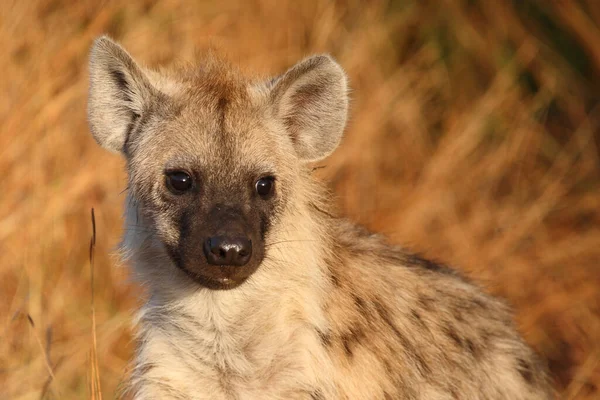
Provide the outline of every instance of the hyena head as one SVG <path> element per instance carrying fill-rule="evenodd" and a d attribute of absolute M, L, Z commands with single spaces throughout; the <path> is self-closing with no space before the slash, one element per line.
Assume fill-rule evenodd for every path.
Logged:
<path fill-rule="evenodd" d="M 315 56 L 302 61 L 277 78 L 262 82 L 247 79 L 214 56 L 208 56 L 201 65 L 169 74 L 150 71 L 139 66 L 124 49 L 104 36 L 97 40 L 92 48 L 90 66 L 89 122 L 94 137 L 101 146 L 124 155 L 127 162 L 130 196 L 146 224 L 139 230 L 131 229 L 132 234 L 151 234 L 157 246 L 161 246 L 174 265 L 186 273 L 192 281 L 211 289 L 229 289 L 240 285 L 258 269 L 265 256 L 265 246 L 274 225 L 281 222 L 281 215 L 292 207 L 306 176 L 306 163 L 321 159 L 333 151 L 340 141 L 346 120 L 348 106 L 346 77 L 340 66 L 327 56 Z"/>

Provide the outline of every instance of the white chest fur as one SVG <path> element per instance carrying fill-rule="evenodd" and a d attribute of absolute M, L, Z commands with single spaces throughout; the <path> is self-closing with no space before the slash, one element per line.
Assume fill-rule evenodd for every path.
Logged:
<path fill-rule="evenodd" d="M 175 302 L 166 303 L 154 297 L 142 309 L 139 316 L 140 342 L 133 380 L 137 400 L 158 398 L 215 399 L 309 399 L 317 392 L 324 395 L 333 393 L 330 362 L 315 329 L 319 322 L 311 305 L 297 288 L 282 296 L 289 288 L 281 287 L 275 292 L 257 291 L 260 286 L 248 281 L 246 290 L 226 292 L 196 291 Z"/>

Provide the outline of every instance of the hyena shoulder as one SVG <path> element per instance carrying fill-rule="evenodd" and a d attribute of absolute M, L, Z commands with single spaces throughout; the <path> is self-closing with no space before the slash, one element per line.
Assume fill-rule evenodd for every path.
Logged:
<path fill-rule="evenodd" d="M 330 330 L 319 333 L 323 344 L 333 356 L 343 386 L 350 385 L 353 378 L 377 382 L 380 398 L 467 399 L 492 398 L 545 399 L 550 397 L 546 367 L 540 358 L 522 341 L 514 325 L 510 308 L 501 300 L 487 294 L 454 269 L 431 261 L 387 243 L 383 237 L 341 220 L 333 242 L 336 256 L 331 256 L 327 270 L 331 285 L 325 308 L 331 321 Z"/>

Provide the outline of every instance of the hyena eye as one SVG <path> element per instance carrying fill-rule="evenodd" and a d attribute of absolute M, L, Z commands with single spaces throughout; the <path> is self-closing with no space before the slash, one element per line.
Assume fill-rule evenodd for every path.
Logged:
<path fill-rule="evenodd" d="M 273 192 L 274 188 L 274 182 L 275 178 L 270 176 L 264 177 L 259 179 L 256 183 L 255 188 L 258 195 L 265 199 L 271 196 Z"/>
<path fill-rule="evenodd" d="M 170 171 L 166 172 L 166 185 L 169 190 L 174 194 L 179 195 L 191 189 L 193 184 L 192 177 L 187 173 L 183 171 L 178 170 L 174 171 Z"/>

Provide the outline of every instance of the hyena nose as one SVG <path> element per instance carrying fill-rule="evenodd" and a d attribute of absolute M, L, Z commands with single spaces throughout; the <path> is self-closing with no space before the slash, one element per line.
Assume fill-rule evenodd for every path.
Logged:
<path fill-rule="evenodd" d="M 241 237 L 233 237 L 215 236 L 207 239 L 204 244 L 204 250 L 208 263 L 214 265 L 224 265 L 243 266 L 249 262 L 252 252 L 252 244 L 249 239 Z"/>

